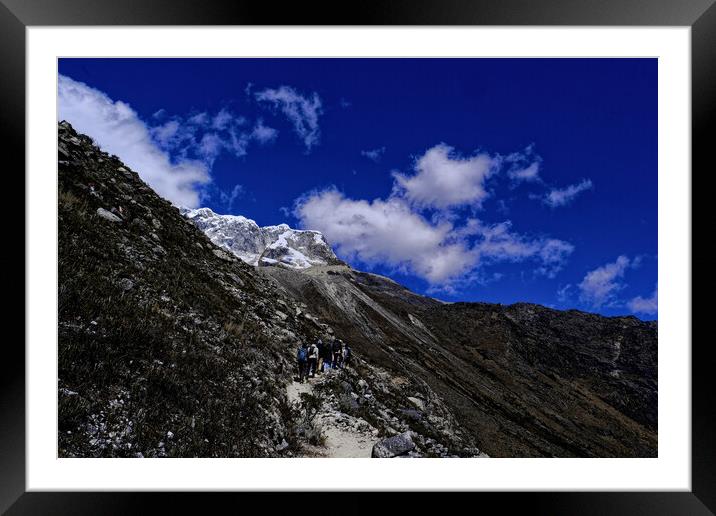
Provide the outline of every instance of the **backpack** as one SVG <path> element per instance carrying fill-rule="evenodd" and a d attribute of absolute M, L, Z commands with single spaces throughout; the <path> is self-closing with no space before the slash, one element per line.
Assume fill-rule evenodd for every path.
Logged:
<path fill-rule="evenodd" d="M 307 359 L 307 351 L 305 347 L 301 347 L 298 349 L 297 356 L 297 360 L 300 362 L 305 362 Z"/>

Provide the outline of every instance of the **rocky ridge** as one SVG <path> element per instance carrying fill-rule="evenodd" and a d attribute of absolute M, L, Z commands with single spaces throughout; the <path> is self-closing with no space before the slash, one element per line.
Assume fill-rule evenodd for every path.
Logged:
<path fill-rule="evenodd" d="M 217 214 L 208 208 L 190 209 L 180 208 L 181 213 L 206 234 L 213 243 L 231 252 L 246 263 L 256 266 L 281 266 L 296 269 L 303 269 L 315 265 L 342 264 L 343 262 L 337 258 L 324 236 L 318 231 L 292 229 L 286 224 L 260 227 L 255 221 L 242 216 Z"/>

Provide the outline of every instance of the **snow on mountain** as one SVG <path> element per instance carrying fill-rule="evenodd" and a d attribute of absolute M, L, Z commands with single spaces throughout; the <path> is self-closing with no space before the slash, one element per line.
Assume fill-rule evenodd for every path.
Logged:
<path fill-rule="evenodd" d="M 192 209 L 180 208 L 182 215 L 191 221 L 208 236 L 213 243 L 226 249 L 245 262 L 255 266 L 263 266 L 280 265 L 295 269 L 303 269 L 316 265 L 343 264 L 336 256 L 323 235 L 317 231 L 292 229 L 286 224 L 261 227 L 253 220 L 237 215 L 220 215 L 207 208 Z"/>

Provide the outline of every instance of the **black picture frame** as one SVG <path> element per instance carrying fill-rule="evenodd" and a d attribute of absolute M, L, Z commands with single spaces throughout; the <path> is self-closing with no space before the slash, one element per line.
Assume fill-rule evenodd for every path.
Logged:
<path fill-rule="evenodd" d="M 426 0 L 365 1 L 353 4 L 312 2 L 281 5 L 248 1 L 218 2 L 183 0 L 122 1 L 86 0 L 0 0 L 0 120 L 6 188 L 12 190 L 16 201 L 24 204 L 25 128 L 25 29 L 29 26 L 58 25 L 541 25 L 690 26 L 692 41 L 692 193 L 696 169 L 704 176 L 713 169 L 711 153 L 716 97 L 716 0 L 494 0 L 490 1 Z M 6 329 L 17 326 L 25 314 L 24 274 L 18 274 L 18 266 L 25 272 L 25 225 L 14 224 L 7 235 L 14 243 L 1 254 L 3 263 L 0 274 L 6 293 L 17 293 L 8 309 L 0 381 L 0 510 L 12 514 L 124 514 L 149 511 L 149 505 L 159 503 L 163 512 L 206 510 L 206 498 L 174 493 L 25 493 L 25 376 L 24 329 L 14 336 Z M 692 492 L 479 493 L 481 511 L 494 504 L 501 511 L 515 509 L 548 514 L 711 514 L 716 513 L 716 436 L 713 367 L 710 339 L 692 339 Z M 353 493 L 343 495 L 342 512 L 373 510 L 375 503 Z M 257 503 L 265 507 L 266 495 L 224 494 L 220 498 L 247 508 Z M 707 228 L 701 233 L 708 237 L 713 226 L 713 213 L 698 219 L 692 214 L 693 223 Z M 401 513 L 423 505 L 423 497 L 417 493 L 403 503 Z M 705 273 L 705 259 L 693 260 L 694 247 L 692 243 L 692 268 Z M 707 309 L 707 304 L 692 304 L 692 336 L 694 314 Z M 300 506 L 305 503 L 302 495 L 288 504 Z M 705 290 L 706 284 L 700 282 L 698 290 Z"/>

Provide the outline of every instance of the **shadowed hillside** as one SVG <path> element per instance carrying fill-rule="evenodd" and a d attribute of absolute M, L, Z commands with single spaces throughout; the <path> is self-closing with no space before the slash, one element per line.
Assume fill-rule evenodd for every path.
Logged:
<path fill-rule="evenodd" d="M 315 267 L 302 273 L 280 268 L 260 268 L 296 299 L 303 299 L 313 311 L 353 343 L 371 362 L 382 363 L 399 375 L 407 371 L 424 381 L 443 397 L 459 419 L 473 434 L 480 449 L 492 456 L 655 456 L 657 447 L 657 331 L 656 322 L 645 323 L 633 317 L 607 317 L 575 311 L 563 312 L 531 304 L 501 305 L 478 303 L 447 304 L 416 295 L 387 278 L 335 266 Z"/>

